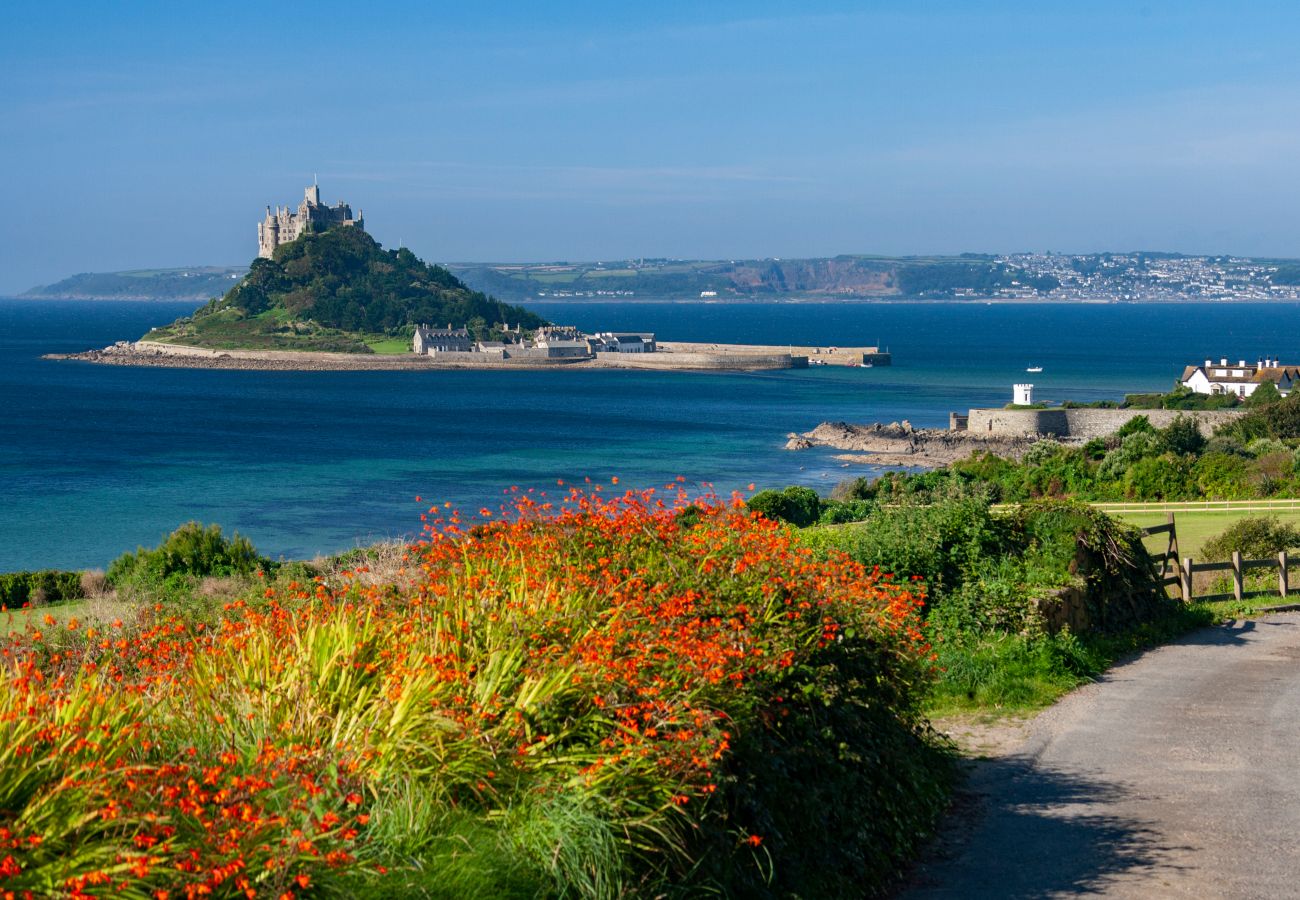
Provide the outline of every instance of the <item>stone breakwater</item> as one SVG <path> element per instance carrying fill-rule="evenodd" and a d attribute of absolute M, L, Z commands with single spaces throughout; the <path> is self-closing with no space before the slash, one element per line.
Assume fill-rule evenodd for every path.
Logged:
<path fill-rule="evenodd" d="M 905 420 L 899 423 L 859 425 L 842 422 L 826 422 L 803 434 L 790 433 L 785 449 L 799 450 L 820 446 L 852 452 L 836 456 L 842 460 L 867 464 L 927 468 L 946 466 L 975 452 L 988 451 L 1001 456 L 1018 459 L 1036 442 L 1037 437 L 1019 436 L 987 435 L 936 429 L 917 429 Z"/>
<path fill-rule="evenodd" d="M 249 370 L 319 371 L 342 370 L 399 370 L 403 371 L 533 369 L 643 369 L 693 371 L 750 371 L 807 367 L 807 357 L 755 348 L 746 353 L 742 345 L 718 345 L 728 349 L 705 353 L 679 345 L 663 352 L 643 354 L 600 354 L 595 358 L 559 359 L 498 358 L 468 359 L 471 354 L 458 354 L 456 360 L 413 354 L 371 354 L 267 350 L 218 350 L 150 341 L 122 342 L 107 347 L 73 354 L 47 354 L 44 358 L 112 365 Z"/>

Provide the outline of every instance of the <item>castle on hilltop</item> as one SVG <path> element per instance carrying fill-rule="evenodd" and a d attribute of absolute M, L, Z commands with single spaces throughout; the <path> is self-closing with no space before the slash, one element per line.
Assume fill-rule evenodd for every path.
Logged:
<path fill-rule="evenodd" d="M 321 204 L 318 184 L 305 188 L 305 196 L 295 212 L 286 207 L 277 206 L 274 213 L 268 205 L 264 220 L 258 224 L 259 257 L 271 258 L 276 247 L 291 242 L 307 231 L 321 231 L 334 226 L 353 226 L 364 230 L 363 213 L 353 218 L 350 206 L 342 201 L 331 207 Z"/>

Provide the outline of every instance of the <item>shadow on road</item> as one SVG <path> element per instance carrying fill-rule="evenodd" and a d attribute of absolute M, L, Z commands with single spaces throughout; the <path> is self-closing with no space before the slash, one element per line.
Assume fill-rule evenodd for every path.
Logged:
<path fill-rule="evenodd" d="M 903 898 L 1038 898 L 1062 895 L 1102 894 L 1117 877 L 1138 873 L 1174 872 L 1178 867 L 1169 862 L 1175 851 L 1191 849 L 1168 844 L 1143 823 L 1111 814 L 1106 807 L 1129 793 L 1120 787 L 1070 774 L 1034 767 L 1026 757 L 1010 757 L 978 763 L 942 830 L 897 895 Z"/>

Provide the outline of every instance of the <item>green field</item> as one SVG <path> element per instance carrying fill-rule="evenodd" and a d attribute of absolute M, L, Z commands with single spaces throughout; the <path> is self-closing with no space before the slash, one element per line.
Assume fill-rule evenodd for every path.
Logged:
<path fill-rule="evenodd" d="M 51 604 L 35 608 L 19 609 L 0 609 L 0 632 L 7 633 L 14 630 L 22 631 L 29 622 L 39 627 L 47 614 L 55 618 L 58 622 L 63 623 L 74 617 L 84 617 L 89 609 L 89 601 L 78 600 Z"/>
<path fill-rule="evenodd" d="M 1181 557 L 1199 558 L 1206 541 L 1222 532 L 1235 521 L 1246 517 L 1275 516 L 1282 522 L 1300 526 L 1300 500 L 1268 501 L 1267 500 L 1201 503 L 1095 504 L 1099 508 L 1128 523 L 1140 527 L 1147 527 L 1166 523 L 1169 512 L 1174 514 Z M 1163 551 L 1165 536 L 1159 535 L 1148 540 L 1148 546 Z"/>
<path fill-rule="evenodd" d="M 393 355 L 399 355 L 412 352 L 412 343 L 409 338 L 401 337 L 395 338 L 379 337 L 377 338 L 366 338 L 366 343 L 376 354 Z"/>

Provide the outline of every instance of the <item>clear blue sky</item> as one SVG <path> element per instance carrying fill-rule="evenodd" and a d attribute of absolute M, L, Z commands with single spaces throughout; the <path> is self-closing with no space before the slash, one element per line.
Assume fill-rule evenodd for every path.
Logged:
<path fill-rule="evenodd" d="M 0 8 L 0 291 L 14 291 L 81 271 L 248 261 L 255 252 L 255 221 L 266 204 L 295 203 L 316 172 L 325 198 L 362 207 L 377 239 L 439 261 L 761 256 L 1140 248 L 1300 256 L 1300 15 L 1293 4 L 1246 2 L 909 2 L 399 3 L 73 3 L 8 0 Z"/>

